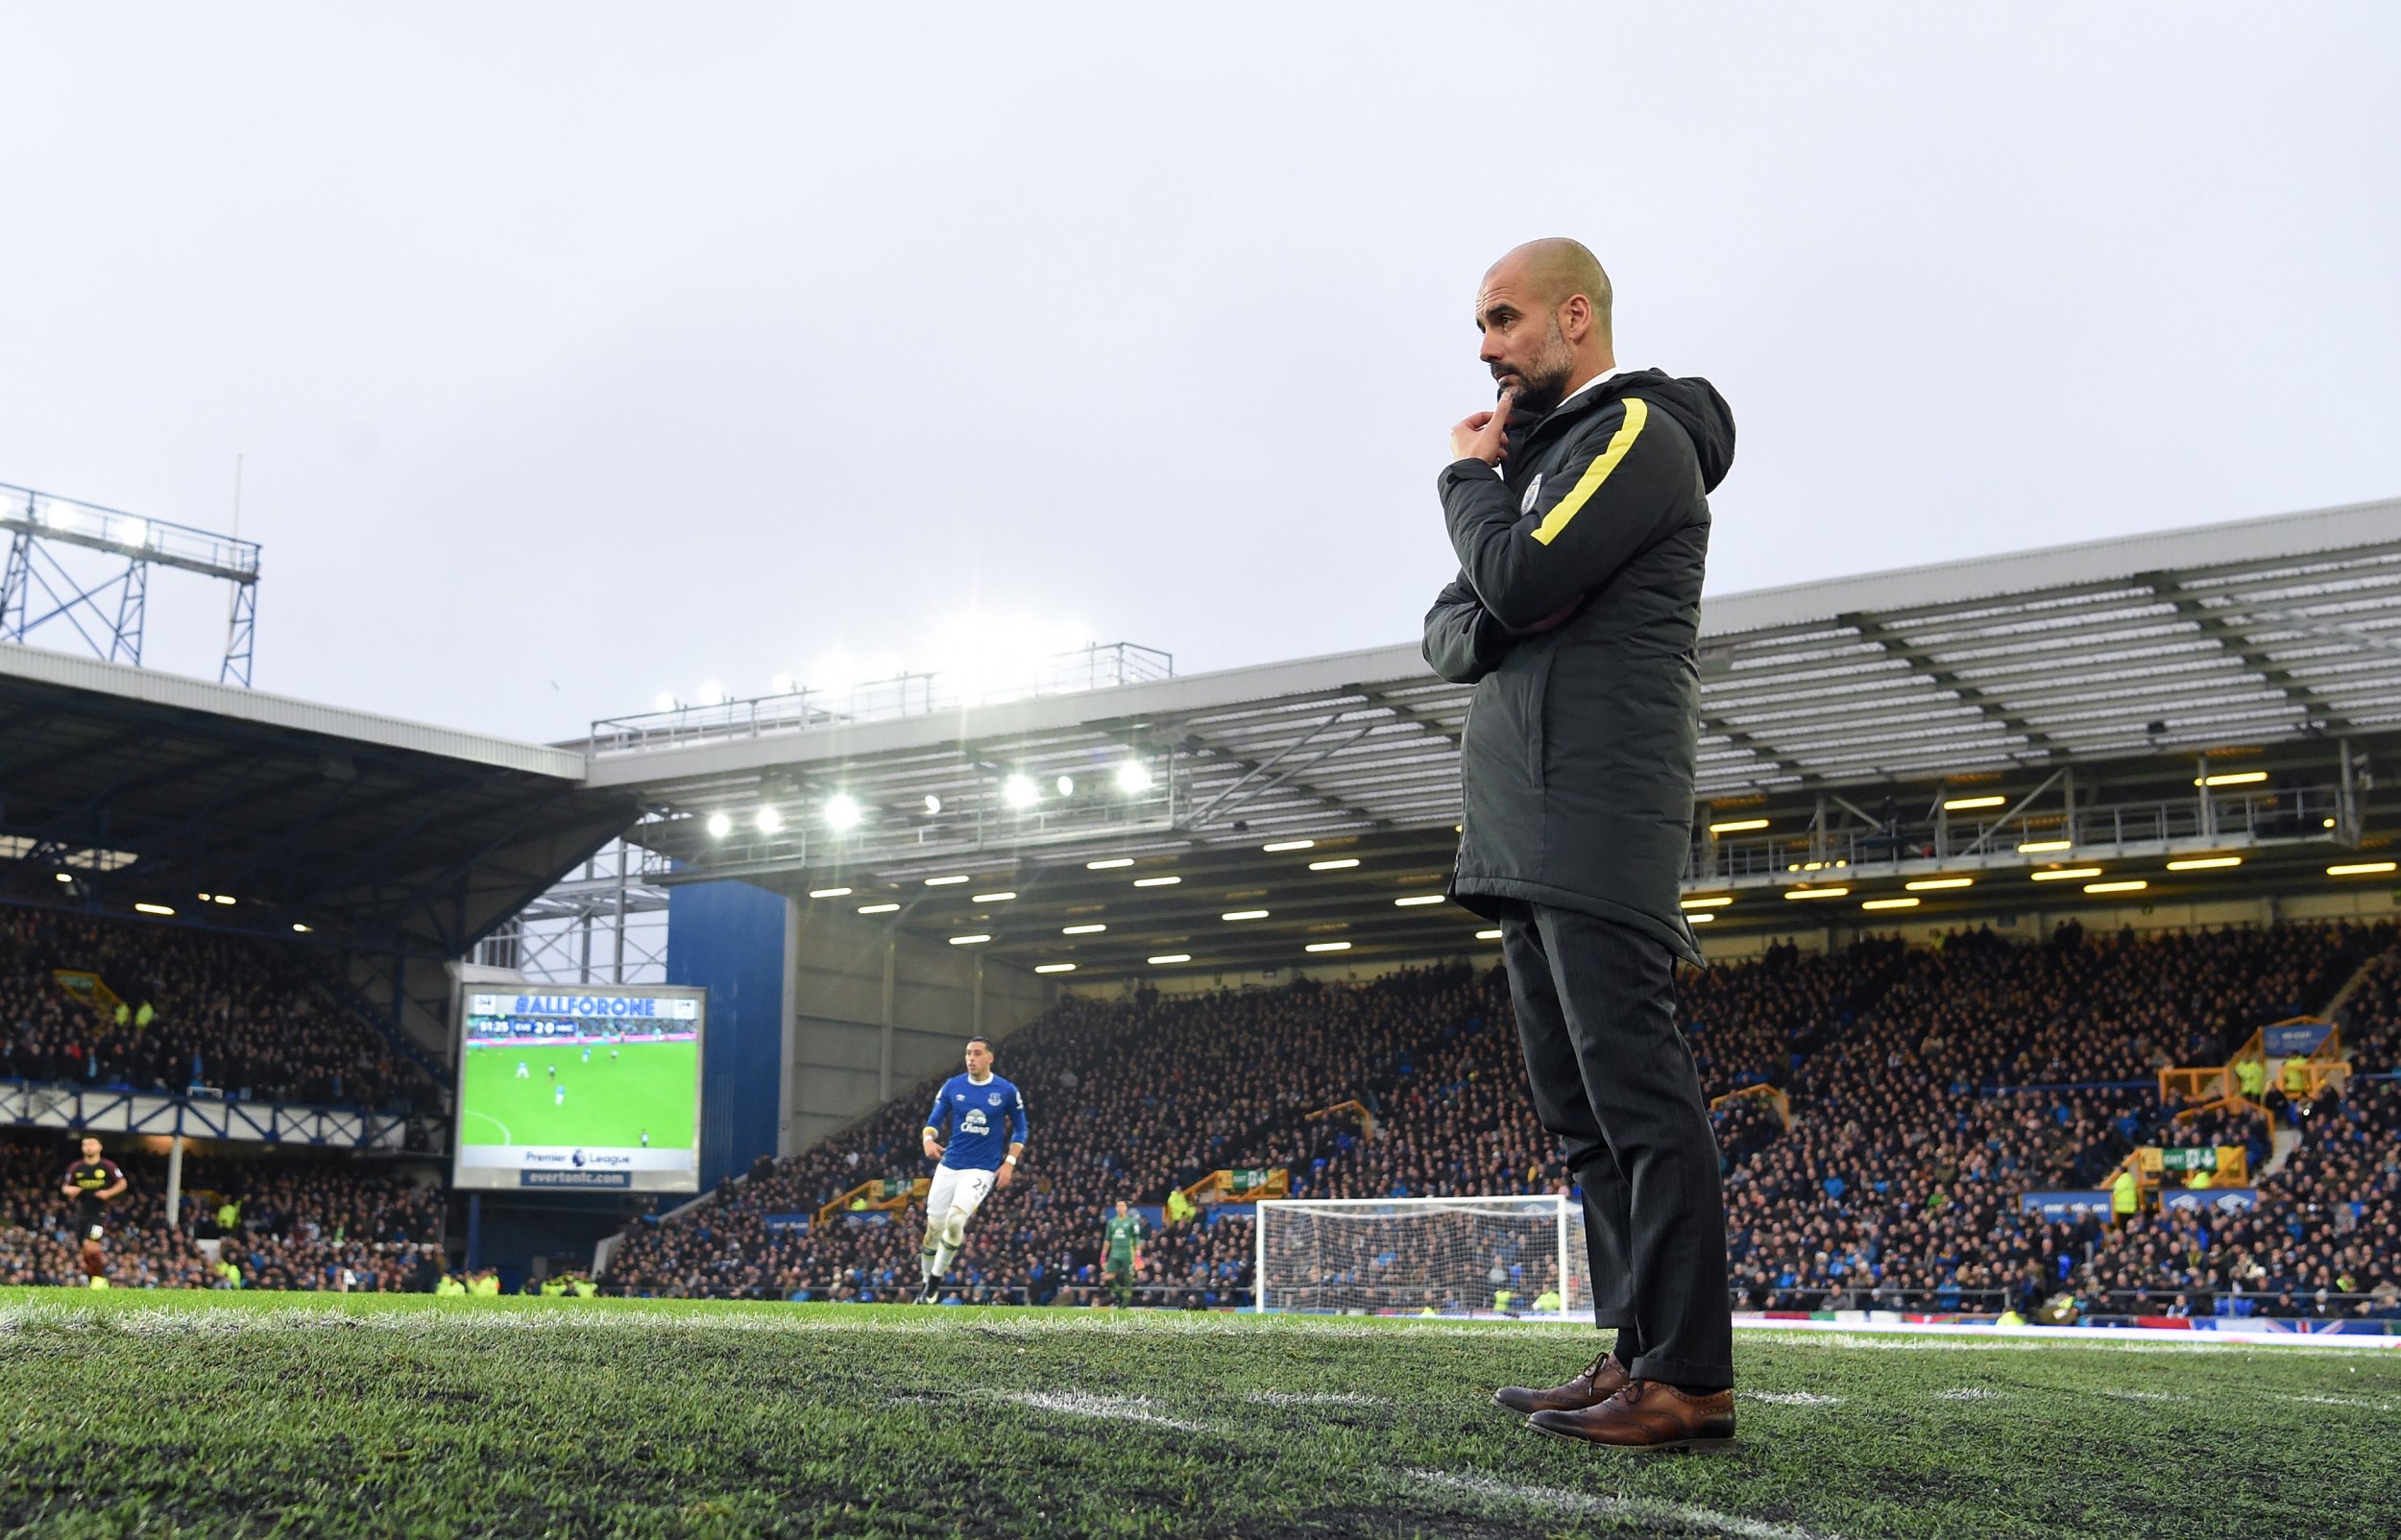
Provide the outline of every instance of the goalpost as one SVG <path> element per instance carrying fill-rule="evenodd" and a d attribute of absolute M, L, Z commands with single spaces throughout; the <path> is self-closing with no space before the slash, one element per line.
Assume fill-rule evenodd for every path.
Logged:
<path fill-rule="evenodd" d="M 1592 1309 L 1581 1203 L 1564 1194 L 1421 1198 L 1262 1200 L 1255 1211 L 1254 1307 L 1263 1311 L 1564 1317 Z"/>

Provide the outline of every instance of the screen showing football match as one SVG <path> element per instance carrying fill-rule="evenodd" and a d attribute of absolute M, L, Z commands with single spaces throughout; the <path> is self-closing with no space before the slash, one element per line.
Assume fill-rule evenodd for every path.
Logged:
<path fill-rule="evenodd" d="M 701 1046 L 705 1023 L 705 990 L 583 985 L 552 992 L 471 988 L 464 993 L 455 1186 L 465 1189 L 611 1189 L 663 1191 L 697 1191 Z"/>

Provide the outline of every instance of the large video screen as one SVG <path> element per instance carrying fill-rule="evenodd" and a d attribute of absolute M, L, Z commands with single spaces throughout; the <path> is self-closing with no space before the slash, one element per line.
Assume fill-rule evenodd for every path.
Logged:
<path fill-rule="evenodd" d="M 463 1189 L 697 1191 L 701 1050 L 705 1028 L 705 990 L 583 985 L 556 992 L 470 986 L 462 993 L 460 1071 L 454 1185 Z"/>

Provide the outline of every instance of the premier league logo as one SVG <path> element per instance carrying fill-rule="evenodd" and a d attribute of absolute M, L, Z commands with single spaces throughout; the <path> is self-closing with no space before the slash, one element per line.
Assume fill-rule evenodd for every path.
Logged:
<path fill-rule="evenodd" d="M 571 1152 L 570 1162 L 573 1167 L 580 1168 L 584 1167 L 586 1163 L 585 1153 L 582 1149 L 578 1148 Z"/>

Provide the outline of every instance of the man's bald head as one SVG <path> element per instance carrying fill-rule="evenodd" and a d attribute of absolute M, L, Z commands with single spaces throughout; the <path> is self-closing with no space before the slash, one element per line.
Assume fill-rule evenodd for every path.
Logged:
<path fill-rule="evenodd" d="M 1545 412 L 1583 383 L 1614 367 L 1611 282 L 1598 261 L 1583 244 L 1566 238 L 1548 238 L 1520 245 L 1487 271 L 1477 297 L 1476 321 L 1484 339 L 1480 354 L 1504 391 L 1513 392 L 1520 408 Z"/>
<path fill-rule="evenodd" d="M 1596 327 L 1606 339 L 1611 332 L 1612 286 L 1606 272 L 1591 252 L 1580 242 L 1563 236 L 1530 241 L 1512 250 L 1488 271 L 1487 281 L 1510 269 L 1531 299 L 1552 310 L 1580 295 L 1589 301 Z"/>

